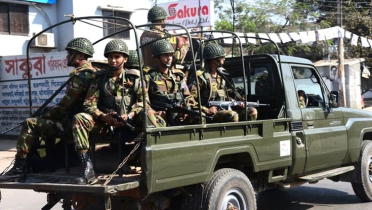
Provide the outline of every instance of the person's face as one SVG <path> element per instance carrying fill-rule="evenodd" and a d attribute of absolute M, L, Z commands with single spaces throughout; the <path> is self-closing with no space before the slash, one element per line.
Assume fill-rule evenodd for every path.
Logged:
<path fill-rule="evenodd" d="M 162 63 L 169 68 L 171 66 L 173 58 L 173 53 L 164 53 L 166 54 L 161 54 L 159 57 L 160 62 Z"/>
<path fill-rule="evenodd" d="M 216 62 L 217 66 L 222 67 L 223 66 L 225 61 L 225 57 L 219 57 L 213 60 Z"/>
<path fill-rule="evenodd" d="M 70 49 L 69 50 L 68 48 L 66 57 L 67 61 L 67 66 L 79 67 L 82 54 L 74 50 Z"/>
<path fill-rule="evenodd" d="M 123 56 L 125 55 L 121 53 L 117 53 L 113 52 L 115 53 L 110 53 L 107 55 L 108 63 L 109 67 L 113 69 L 118 68 L 116 69 L 120 69 L 123 68 L 124 64 L 125 63 L 126 63 L 128 58 Z"/>

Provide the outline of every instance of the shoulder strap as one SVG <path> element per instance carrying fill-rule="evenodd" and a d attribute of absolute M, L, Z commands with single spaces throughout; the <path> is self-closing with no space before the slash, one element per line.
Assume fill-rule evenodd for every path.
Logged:
<path fill-rule="evenodd" d="M 203 77 L 205 78 L 207 87 L 207 90 L 209 90 L 209 94 L 208 101 L 208 103 L 212 95 L 212 91 L 211 82 L 212 79 L 211 74 L 206 71 L 203 72 Z"/>
<path fill-rule="evenodd" d="M 139 81 L 140 75 L 140 71 L 136 69 L 126 69 L 126 74 L 124 75 L 133 75 L 137 77 L 134 79 L 133 92 L 134 93 L 136 93 L 138 91 L 139 87 Z"/>

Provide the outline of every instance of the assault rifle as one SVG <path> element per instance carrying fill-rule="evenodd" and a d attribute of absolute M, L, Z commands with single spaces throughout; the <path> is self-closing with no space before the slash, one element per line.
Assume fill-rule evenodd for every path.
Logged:
<path fill-rule="evenodd" d="M 244 101 L 209 101 L 209 105 L 210 107 L 213 106 L 220 107 L 222 109 L 227 110 L 231 110 L 232 107 L 241 106 L 239 105 L 244 104 Z M 262 104 L 258 101 L 256 102 L 246 102 L 246 107 L 255 107 L 266 106 L 270 106 L 270 104 Z"/>
<path fill-rule="evenodd" d="M 120 116 L 117 114 L 113 115 L 110 115 L 114 118 L 119 122 L 123 123 L 125 128 L 129 129 L 130 131 L 134 131 L 135 129 L 135 127 L 130 124 L 126 121 Z M 108 114 L 116 111 L 113 111 L 115 110 L 105 108 L 100 109 L 105 113 Z"/>
<path fill-rule="evenodd" d="M 155 108 L 153 109 L 158 109 L 166 111 L 171 111 L 175 112 L 186 113 L 195 116 L 200 116 L 200 114 L 198 111 L 189 109 L 187 108 L 176 105 L 169 103 L 159 101 L 153 100 L 155 101 L 151 101 L 151 107 Z M 205 116 L 203 115 L 201 116 L 207 119 L 212 120 L 212 117 L 208 116 Z"/>

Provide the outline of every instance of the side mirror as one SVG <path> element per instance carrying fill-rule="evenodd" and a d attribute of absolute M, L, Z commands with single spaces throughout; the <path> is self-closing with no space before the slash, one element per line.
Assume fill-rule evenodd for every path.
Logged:
<path fill-rule="evenodd" d="M 335 108 L 339 107 L 340 101 L 339 95 L 339 91 L 331 91 L 330 100 L 330 106 L 331 108 Z"/>

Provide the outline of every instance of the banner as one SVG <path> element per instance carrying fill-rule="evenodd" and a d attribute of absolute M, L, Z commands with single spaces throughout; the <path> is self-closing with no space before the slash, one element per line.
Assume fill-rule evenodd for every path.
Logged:
<path fill-rule="evenodd" d="M 0 94 L 0 131 L 2 132 L 15 126 L 31 115 L 29 108 L 30 103 L 29 96 L 31 95 L 33 110 L 34 111 L 48 100 L 60 86 L 64 84 L 69 77 L 69 73 L 74 68 L 67 66 L 66 51 L 61 52 L 57 52 L 34 54 L 30 54 L 30 64 L 31 86 L 29 90 L 26 56 L 3 56 L 0 65 Z M 52 106 L 60 102 L 66 91 L 64 88 L 48 105 Z M 18 134 L 19 130 L 18 129 L 8 133 L 14 135 Z"/>
<path fill-rule="evenodd" d="M 187 28 L 193 28 L 201 26 L 206 27 L 212 26 L 214 23 L 214 0 L 194 0 L 192 1 L 181 1 L 168 3 L 158 4 L 158 6 L 163 8 L 167 11 L 168 15 L 167 20 L 166 18 L 166 23 L 174 24 L 178 24 L 183 26 Z M 178 27 L 174 27 L 168 26 L 167 29 L 181 29 Z"/>

